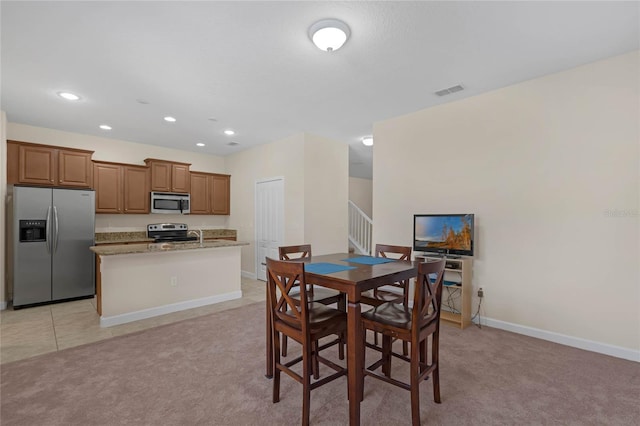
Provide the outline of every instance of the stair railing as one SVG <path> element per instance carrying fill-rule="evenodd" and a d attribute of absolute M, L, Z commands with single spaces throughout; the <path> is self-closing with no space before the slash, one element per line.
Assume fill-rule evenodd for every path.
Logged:
<path fill-rule="evenodd" d="M 349 242 L 362 254 L 371 255 L 372 251 L 372 228 L 373 224 L 372 219 L 367 216 L 356 204 L 349 200 L 348 202 L 349 228 Z"/>

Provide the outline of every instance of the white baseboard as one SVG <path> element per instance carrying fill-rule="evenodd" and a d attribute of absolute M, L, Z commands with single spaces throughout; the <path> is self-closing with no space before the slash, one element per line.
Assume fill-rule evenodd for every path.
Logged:
<path fill-rule="evenodd" d="M 241 276 L 246 278 L 253 279 L 255 280 L 257 276 L 256 273 L 252 273 L 247 271 L 242 270 L 241 272 Z"/>
<path fill-rule="evenodd" d="M 482 317 L 481 324 L 483 325 L 512 332 L 577 348 L 607 355 L 636 362 L 640 362 L 640 350 L 636 350 L 612 345 L 557 333 L 494 319 Z"/>
<path fill-rule="evenodd" d="M 8 305 L 9 304 L 5 301 L 1 302 L 0 303 L 0 310 L 6 310 Z"/>
<path fill-rule="evenodd" d="M 100 327 L 108 327 L 153 317 L 166 314 L 222 302 L 242 298 L 242 293 L 240 290 L 220 295 L 171 304 L 153 308 L 146 309 L 134 312 L 107 317 L 100 317 Z"/>

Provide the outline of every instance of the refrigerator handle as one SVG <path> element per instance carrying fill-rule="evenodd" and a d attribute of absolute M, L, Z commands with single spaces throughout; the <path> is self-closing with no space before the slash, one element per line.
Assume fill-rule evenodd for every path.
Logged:
<path fill-rule="evenodd" d="M 54 213 L 55 227 L 55 234 L 53 240 L 53 252 L 57 251 L 58 235 L 59 227 L 57 209 L 55 205 L 53 208 Z"/>
<path fill-rule="evenodd" d="M 52 241 L 51 230 L 52 221 L 51 214 L 51 207 L 50 205 L 47 209 L 46 222 L 45 238 L 47 250 L 48 254 L 51 254 L 51 239 Z"/>

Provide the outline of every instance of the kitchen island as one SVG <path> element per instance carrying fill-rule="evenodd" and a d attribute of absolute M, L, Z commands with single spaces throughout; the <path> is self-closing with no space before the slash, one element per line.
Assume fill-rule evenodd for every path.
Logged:
<path fill-rule="evenodd" d="M 97 254 L 96 273 L 96 294 L 101 327 L 106 327 L 234 299 L 241 298 L 241 247 L 249 243 L 225 240 L 213 240 L 201 242 L 146 243 L 138 244 L 113 244 L 94 246 L 90 249 Z"/>

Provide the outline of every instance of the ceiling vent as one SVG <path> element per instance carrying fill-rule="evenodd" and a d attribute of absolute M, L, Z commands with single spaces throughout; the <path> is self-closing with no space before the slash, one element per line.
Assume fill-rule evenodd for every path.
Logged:
<path fill-rule="evenodd" d="M 445 96 L 454 93 L 464 90 L 463 86 L 459 84 L 454 86 L 440 90 L 435 92 L 436 95 L 441 96 Z"/>
<path fill-rule="evenodd" d="M 234 143 L 233 141 L 226 144 L 229 146 L 236 146 L 240 144 L 236 142 L 235 141 Z"/>

